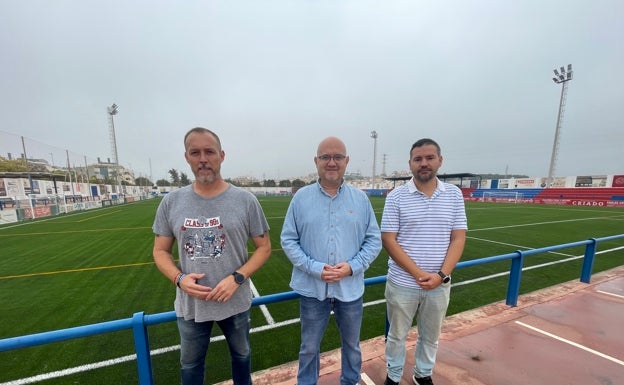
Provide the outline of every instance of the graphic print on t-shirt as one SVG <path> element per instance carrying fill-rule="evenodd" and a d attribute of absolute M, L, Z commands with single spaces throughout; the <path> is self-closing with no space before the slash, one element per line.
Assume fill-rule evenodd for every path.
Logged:
<path fill-rule="evenodd" d="M 226 243 L 226 236 L 223 232 L 223 227 L 220 221 L 220 217 L 207 218 L 203 216 L 199 216 L 196 218 L 185 218 L 182 228 L 184 243 L 184 254 L 190 260 L 205 263 L 219 258 L 223 253 Z"/>

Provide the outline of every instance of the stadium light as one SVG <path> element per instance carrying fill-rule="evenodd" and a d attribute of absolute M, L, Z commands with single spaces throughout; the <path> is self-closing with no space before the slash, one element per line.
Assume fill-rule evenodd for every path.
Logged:
<path fill-rule="evenodd" d="M 109 116 L 109 130 L 111 146 L 112 153 L 114 161 L 116 165 L 116 180 L 119 187 L 117 188 L 119 189 L 118 194 L 121 195 L 121 187 L 119 178 L 120 170 L 118 155 L 116 138 L 114 124 L 114 117 L 118 112 L 118 106 L 114 103 L 109 107 L 107 107 L 107 112 Z"/>
<path fill-rule="evenodd" d="M 114 103 L 109 107 L 107 108 L 110 115 L 116 115 L 118 112 L 118 106 Z"/>
<path fill-rule="evenodd" d="M 115 132 L 114 123 L 114 117 L 118 112 L 118 106 L 114 103 L 109 107 L 107 107 L 107 111 L 109 116 L 109 130 L 112 154 L 115 164 L 119 165 Z"/>
<path fill-rule="evenodd" d="M 564 67 L 560 67 L 559 71 L 554 69 L 555 76 L 551 79 L 557 84 L 561 84 L 562 86 L 558 115 L 552 151 L 546 187 L 551 187 L 553 182 L 553 178 L 558 152 L 561 127 L 562 124 L 565 107 L 567 91 L 567 85 L 568 81 L 572 80 L 573 73 L 571 64 L 568 64 L 567 71 Z"/>
<path fill-rule="evenodd" d="M 376 171 L 376 161 L 377 143 L 378 133 L 374 130 L 372 131 L 371 132 L 371 138 L 373 138 L 374 142 L 373 160 L 372 169 L 372 173 L 371 186 L 374 190 L 375 186 L 374 183 L 375 183 Z"/>

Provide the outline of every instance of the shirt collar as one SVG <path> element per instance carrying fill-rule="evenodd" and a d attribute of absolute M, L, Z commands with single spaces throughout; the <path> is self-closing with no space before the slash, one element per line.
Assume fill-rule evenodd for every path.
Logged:
<path fill-rule="evenodd" d="M 414 182 L 414 178 L 413 175 L 408 184 L 408 191 L 411 193 L 417 193 L 415 192 L 421 193 L 417 188 Z M 440 190 L 442 192 L 446 190 L 444 183 L 443 183 L 436 177 L 437 184 L 436 189 L 436 190 Z"/>
<path fill-rule="evenodd" d="M 320 178 L 317 178 L 317 185 L 320 191 L 326 193 L 320 182 Z M 340 193 L 345 183 L 345 179 L 343 178 L 341 183 L 337 190 L 337 194 Z"/>

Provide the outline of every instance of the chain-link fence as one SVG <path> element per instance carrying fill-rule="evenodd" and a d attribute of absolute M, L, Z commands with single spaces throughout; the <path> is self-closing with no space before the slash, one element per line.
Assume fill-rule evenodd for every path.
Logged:
<path fill-rule="evenodd" d="M 63 172 L 76 177 L 76 181 L 82 181 L 87 182 L 89 177 L 88 171 L 93 165 L 110 163 L 109 159 L 102 159 L 96 158 L 40 142 L 34 139 L 5 132 L 0 130 L 0 166 L 0 172 L 7 172 L 11 171 L 20 172 L 54 172 L 58 173 Z"/>
<path fill-rule="evenodd" d="M 155 194 L 150 183 L 145 183 L 141 186 L 136 186 L 133 172 L 107 159 L 95 158 L 40 142 L 31 138 L 0 131 L 0 224 L 95 208 L 145 199 Z"/>

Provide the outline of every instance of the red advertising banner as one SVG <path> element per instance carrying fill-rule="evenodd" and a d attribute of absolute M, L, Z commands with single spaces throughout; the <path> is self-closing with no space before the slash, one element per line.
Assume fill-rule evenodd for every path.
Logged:
<path fill-rule="evenodd" d="M 31 209 L 30 207 L 25 207 L 24 212 L 25 218 L 33 218 L 33 209 L 34 211 L 34 217 L 36 218 L 52 216 L 50 206 L 36 206 Z"/>
<path fill-rule="evenodd" d="M 624 175 L 614 175 L 612 185 L 612 187 L 624 187 Z"/>

